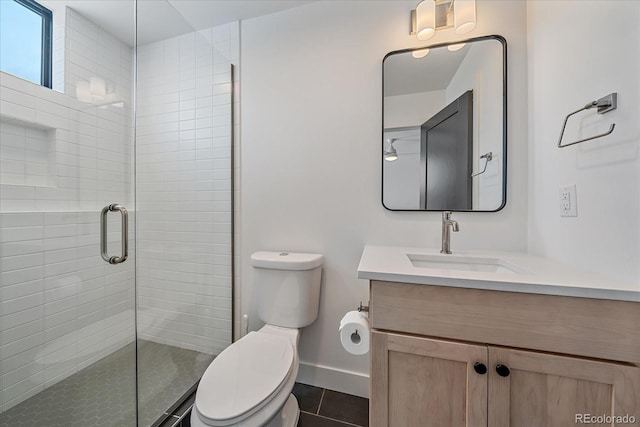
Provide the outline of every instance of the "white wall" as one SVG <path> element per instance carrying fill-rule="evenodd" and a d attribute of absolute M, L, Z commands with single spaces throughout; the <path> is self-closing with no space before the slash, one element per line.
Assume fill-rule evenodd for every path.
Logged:
<path fill-rule="evenodd" d="M 0 322 L 2 329 L 0 340 L 0 410 L 4 411 L 134 340 L 134 281 L 133 260 L 135 233 L 131 232 L 131 260 L 118 266 L 105 264 L 99 254 L 99 211 L 106 203 L 119 202 L 131 208 L 133 175 L 132 160 L 133 149 L 131 105 L 132 51 L 128 46 L 116 41 L 97 26 L 71 10 L 66 10 L 65 47 L 64 73 L 68 75 L 67 82 L 74 82 L 79 78 L 100 77 L 110 82 L 117 82 L 119 93 L 124 102 L 123 108 L 98 108 L 75 99 L 75 83 L 67 86 L 71 93 L 62 94 L 0 71 L 0 132 L 3 136 L 0 149 L 0 168 L 3 172 L 0 188 Z M 110 214 L 109 241 L 119 243 L 119 217 Z M 14 149 L 24 150 L 24 162 L 16 161 Z M 36 166 L 46 164 L 48 177 L 44 179 Z M 23 136 L 9 140 L 4 137 L 10 130 Z M 45 130 L 45 140 L 30 138 L 35 134 L 41 134 Z M 115 245 L 109 245 L 112 253 L 120 249 Z M 47 159 L 39 154 L 47 150 Z M 4 172 L 9 170 L 15 172 L 10 176 Z"/>
<path fill-rule="evenodd" d="M 421 144 L 420 126 L 398 130 L 385 130 L 383 134 L 385 151 L 389 146 L 388 140 L 395 140 L 393 144 L 398 158 L 394 161 L 382 161 L 383 177 L 383 203 L 386 208 L 398 210 L 420 210 L 421 184 L 421 169 L 420 158 Z"/>
<path fill-rule="evenodd" d="M 502 204 L 503 148 L 503 104 L 502 97 L 496 94 L 501 94 L 503 90 L 503 50 L 501 44 L 493 39 L 469 45 L 470 49 L 461 63 L 446 90 L 446 104 L 452 102 L 468 90 L 473 90 L 473 169 L 475 173 L 481 171 L 486 161 L 479 157 L 488 152 L 493 152 L 493 160 L 487 164 L 486 172 L 473 178 L 473 209 L 490 211 L 498 208 Z"/>
<path fill-rule="evenodd" d="M 440 213 L 387 212 L 381 205 L 381 85 L 382 59 L 387 52 L 418 45 L 417 40 L 407 34 L 409 11 L 416 6 L 414 1 L 348 2 L 321 1 L 275 14 L 244 21 L 241 28 L 242 93 L 241 98 L 242 163 L 241 232 L 242 311 L 250 314 L 252 330 L 259 327 L 249 256 L 256 250 L 316 251 L 325 255 L 319 318 L 313 325 L 303 330 L 299 348 L 302 364 L 301 380 L 357 394 L 367 395 L 368 356 L 349 355 L 341 348 L 337 333 L 338 323 L 343 314 L 368 298 L 367 282 L 356 278 L 356 270 L 364 244 L 379 244 L 438 247 L 440 243 Z M 502 34 L 509 43 L 509 182 L 507 207 L 498 213 L 462 213 L 454 215 L 462 230 L 452 237 L 453 249 L 499 249 L 521 251 L 526 249 L 527 198 L 526 193 L 526 71 L 525 2 L 483 1 L 478 3 L 478 27 L 469 35 Z M 453 30 L 444 30 L 429 42 L 436 43 L 457 39 Z"/>
<path fill-rule="evenodd" d="M 447 104 L 444 89 L 439 91 L 421 92 L 411 94 L 388 96 L 384 97 L 384 126 L 386 129 L 391 128 L 417 126 L 421 125 L 439 111 L 441 107 Z"/>
<path fill-rule="evenodd" d="M 386 140 L 390 138 L 400 138 L 393 143 L 399 157 L 396 161 L 383 163 L 384 189 L 384 205 L 392 209 L 420 210 L 420 175 L 421 171 L 420 158 L 420 131 L 419 126 L 439 111 L 442 106 L 446 104 L 445 90 L 440 90 L 384 97 L 384 112 L 383 125 L 385 129 L 414 127 L 414 131 L 385 131 L 383 136 L 385 149 L 387 145 Z"/>
<path fill-rule="evenodd" d="M 144 339 L 216 355 L 229 345 L 232 339 L 231 178 L 231 89 L 231 63 L 237 63 L 239 24 L 235 23 L 191 33 L 143 46 L 138 48 L 137 170 L 138 247 L 137 272 L 138 308 L 138 337 Z"/>
<path fill-rule="evenodd" d="M 549 14 L 549 3 L 545 1 L 528 1 L 527 8 L 529 67 L 529 157 L 529 187 L 530 201 L 529 248 L 531 252 L 570 263 L 580 268 L 638 284 L 640 277 L 640 234 L 638 218 L 640 214 L 640 155 L 639 151 L 640 89 L 640 3 L 633 1 L 595 1 L 583 2 L 557 1 L 553 3 L 553 11 Z M 592 110 L 571 117 L 565 137 L 567 142 L 605 131 L 612 122 L 617 126 L 610 136 L 562 149 L 556 147 L 562 123 L 566 115 L 587 103 L 613 92 L 618 92 L 618 109 L 600 116 Z M 577 217 L 561 218 L 559 214 L 559 186 L 577 184 Z M 606 30 L 593 30 L 598 26 Z"/>

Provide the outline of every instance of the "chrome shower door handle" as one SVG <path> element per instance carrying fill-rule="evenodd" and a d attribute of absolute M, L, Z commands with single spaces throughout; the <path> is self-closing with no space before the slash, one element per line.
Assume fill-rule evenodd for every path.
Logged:
<path fill-rule="evenodd" d="M 111 264 L 118 264 L 124 262 L 128 257 L 128 210 L 119 204 L 111 204 L 103 208 L 101 212 L 101 257 L 107 262 Z M 107 214 L 111 211 L 120 211 L 122 223 L 121 242 L 121 257 L 109 256 L 108 252 L 107 225 Z"/>

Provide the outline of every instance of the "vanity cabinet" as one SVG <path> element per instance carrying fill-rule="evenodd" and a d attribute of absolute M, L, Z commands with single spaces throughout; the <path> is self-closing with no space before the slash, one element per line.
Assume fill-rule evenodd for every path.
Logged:
<path fill-rule="evenodd" d="M 370 426 L 376 427 L 389 426 L 465 426 L 472 427 L 487 426 L 487 394 L 488 384 L 485 376 L 474 372 L 474 364 L 480 363 L 487 368 L 487 351 L 485 346 L 467 344 L 385 332 L 372 331 L 371 344 L 372 357 L 371 372 L 371 387 Z"/>
<path fill-rule="evenodd" d="M 375 281 L 371 281 L 370 321 L 372 326 L 370 420 L 371 427 L 433 427 L 437 426 L 492 427 L 564 426 L 576 425 L 576 414 L 634 416 L 636 425 L 640 424 L 640 304 L 634 302 L 592 299 Z M 591 425 L 611 426 L 611 422 Z"/>
<path fill-rule="evenodd" d="M 489 347 L 489 359 L 491 367 L 498 364 L 504 367 L 503 377 L 493 370 L 488 377 L 488 386 L 490 391 L 488 399 L 489 417 L 489 425 L 493 427 L 526 426 L 532 425 L 553 426 L 576 425 L 576 414 L 607 415 L 634 415 L 637 422 L 640 422 L 640 389 L 639 374 L 640 368 L 616 363 L 504 348 Z M 600 423 L 595 425 L 610 426 L 612 423 Z"/>

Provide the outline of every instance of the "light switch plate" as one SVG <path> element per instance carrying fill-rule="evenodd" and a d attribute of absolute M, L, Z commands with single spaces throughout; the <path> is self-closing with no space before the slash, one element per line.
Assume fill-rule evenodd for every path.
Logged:
<path fill-rule="evenodd" d="M 577 217 L 577 205 L 576 188 L 576 184 L 560 188 L 559 193 L 559 201 L 560 217 Z"/>

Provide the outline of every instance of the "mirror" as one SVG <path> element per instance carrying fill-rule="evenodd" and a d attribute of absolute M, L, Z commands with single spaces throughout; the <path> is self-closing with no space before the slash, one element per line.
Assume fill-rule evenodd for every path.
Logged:
<path fill-rule="evenodd" d="M 382 204 L 388 210 L 465 211 L 496 211 L 505 206 L 506 197 L 506 41 L 501 36 L 485 36 L 451 44 L 441 44 L 423 48 L 402 50 L 386 54 L 383 63 Z"/>

